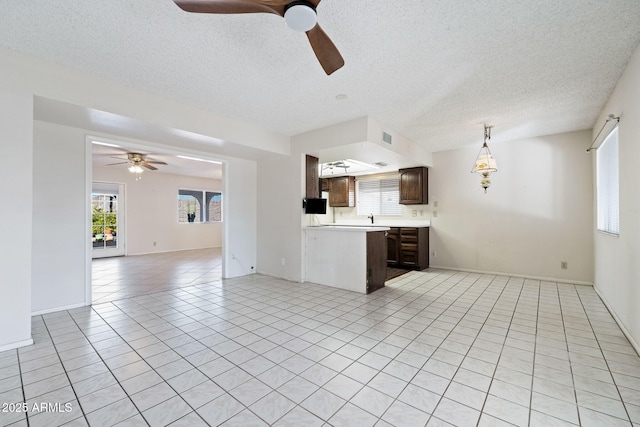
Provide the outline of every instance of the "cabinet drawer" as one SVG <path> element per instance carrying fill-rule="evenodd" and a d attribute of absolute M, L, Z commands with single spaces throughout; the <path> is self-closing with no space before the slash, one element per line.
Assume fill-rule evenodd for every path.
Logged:
<path fill-rule="evenodd" d="M 400 234 L 404 236 L 405 235 L 413 235 L 417 236 L 418 233 L 418 229 L 416 228 L 400 228 Z"/>
<path fill-rule="evenodd" d="M 405 252 L 406 251 L 413 252 L 417 252 L 418 250 L 418 245 L 415 243 L 409 243 L 401 242 L 401 251 Z"/>
<path fill-rule="evenodd" d="M 401 260 L 401 263 L 406 266 L 413 266 L 417 265 L 418 260 L 418 256 L 416 252 L 407 251 L 409 252 L 407 252 L 403 251 L 400 256 Z"/>
<path fill-rule="evenodd" d="M 417 244 L 418 240 L 418 236 L 416 235 L 401 235 L 400 240 L 401 238 L 401 242 L 406 243 L 412 243 Z"/>

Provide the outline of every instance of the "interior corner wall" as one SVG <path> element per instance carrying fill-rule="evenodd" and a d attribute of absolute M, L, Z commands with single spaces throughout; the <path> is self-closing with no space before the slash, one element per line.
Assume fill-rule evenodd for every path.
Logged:
<path fill-rule="evenodd" d="M 258 164 L 258 204 L 260 208 L 260 213 L 258 219 L 258 272 L 268 275 L 298 282 L 303 280 L 303 259 L 302 199 L 303 161 L 301 155 L 297 153 L 290 156 L 280 156 L 269 159 L 260 160 Z"/>
<path fill-rule="evenodd" d="M 126 168 L 110 167 L 94 167 L 93 172 L 93 181 L 99 181 L 125 184 L 125 205 L 126 215 L 125 238 L 127 255 L 133 255 L 218 247 L 222 247 L 222 223 L 177 223 L 177 194 L 179 189 L 187 189 L 223 192 L 222 181 L 181 175 L 145 171 L 139 181 Z"/>
<path fill-rule="evenodd" d="M 592 227 L 595 241 L 595 288 L 630 339 L 638 352 L 640 352 L 640 279 L 640 189 L 638 182 L 638 161 L 640 155 L 640 91 L 640 45 L 627 66 L 595 124 L 593 135 L 594 139 L 610 113 L 621 117 L 618 128 L 619 148 L 619 190 L 620 232 L 618 237 L 596 231 L 595 221 Z M 595 160 L 593 166 L 595 172 Z"/>
<path fill-rule="evenodd" d="M 32 213 L 33 191 L 32 185 L 33 163 L 33 98 L 31 94 L 20 91 L 13 81 L 5 77 L 0 68 L 0 198 L 3 207 L 0 211 L 0 222 L 3 226 L 0 242 L 0 270 L 2 274 L 0 285 L 0 352 L 32 343 L 31 334 L 31 313 Z"/>
<path fill-rule="evenodd" d="M 591 131 L 581 131 L 522 140 L 491 144 L 491 150 L 498 163 L 499 171 L 491 176 L 492 184 L 486 194 L 480 186 L 480 175 L 469 173 L 480 147 L 472 147 L 434 153 L 429 178 L 432 215 L 430 234 L 430 266 L 510 274 L 581 283 L 593 283 L 593 191 L 591 157 L 584 152 L 591 142 Z M 561 261 L 568 262 L 568 269 L 561 269 Z"/>
<path fill-rule="evenodd" d="M 255 273 L 257 269 L 257 250 L 258 208 L 257 165 L 255 161 L 239 159 L 230 159 L 223 165 L 224 186 L 223 219 L 226 223 L 226 227 L 223 232 L 223 245 L 226 255 L 223 259 L 223 278 L 229 278 Z"/>

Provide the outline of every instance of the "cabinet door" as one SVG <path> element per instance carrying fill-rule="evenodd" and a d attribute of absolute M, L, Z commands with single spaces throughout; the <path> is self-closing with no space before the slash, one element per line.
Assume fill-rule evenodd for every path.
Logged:
<path fill-rule="evenodd" d="M 318 172 L 319 166 L 319 158 L 307 155 L 306 158 L 306 198 L 316 198 L 320 197 L 319 180 Z"/>
<path fill-rule="evenodd" d="M 388 232 L 387 237 L 387 261 L 388 265 L 394 266 L 399 263 L 399 237 L 397 231 L 397 227 L 396 229 L 392 229 Z"/>
<path fill-rule="evenodd" d="M 428 204 L 428 196 L 427 191 L 428 187 L 427 172 L 427 168 L 423 167 L 414 167 L 416 168 L 399 169 L 399 180 L 400 204 Z"/>
<path fill-rule="evenodd" d="M 333 207 L 355 207 L 355 177 L 344 176 L 346 177 L 341 177 L 331 178 L 329 182 L 329 205 Z"/>
<path fill-rule="evenodd" d="M 385 253 L 387 253 L 385 231 L 366 232 L 367 250 L 367 270 L 366 274 L 367 278 L 366 290 L 367 294 L 383 287 L 386 279 L 386 272 Z"/>

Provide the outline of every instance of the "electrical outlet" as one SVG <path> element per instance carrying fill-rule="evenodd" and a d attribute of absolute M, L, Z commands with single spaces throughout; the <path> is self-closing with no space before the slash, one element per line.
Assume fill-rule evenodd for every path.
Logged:
<path fill-rule="evenodd" d="M 436 257 L 436 251 L 433 251 L 432 253 L 432 257 Z"/>
<path fill-rule="evenodd" d="M 566 269 L 564 270 L 568 269 L 568 262 L 566 261 L 561 261 L 561 269 Z"/>
<path fill-rule="evenodd" d="M 283 258 L 285 257 L 281 258 L 281 265 L 284 266 L 285 266 L 285 258 Z"/>
<path fill-rule="evenodd" d="M 153 246 L 156 246 L 157 244 L 158 243 L 154 241 L 153 244 Z"/>
<path fill-rule="evenodd" d="M 411 211 L 412 217 L 416 217 L 417 215 L 417 211 L 415 210 L 413 210 Z"/>
<path fill-rule="evenodd" d="M 438 212 L 437 211 L 433 211 L 432 213 L 432 217 L 436 218 L 438 216 Z"/>
<path fill-rule="evenodd" d="M 433 201 L 433 205 L 434 207 L 438 207 L 438 201 Z"/>

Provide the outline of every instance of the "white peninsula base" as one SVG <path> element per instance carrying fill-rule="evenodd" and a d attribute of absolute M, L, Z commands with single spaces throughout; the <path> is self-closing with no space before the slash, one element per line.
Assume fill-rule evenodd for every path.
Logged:
<path fill-rule="evenodd" d="M 306 227 L 306 281 L 362 293 L 368 293 L 383 286 L 386 278 L 386 232 L 390 227 L 356 227 L 334 226 Z"/>

